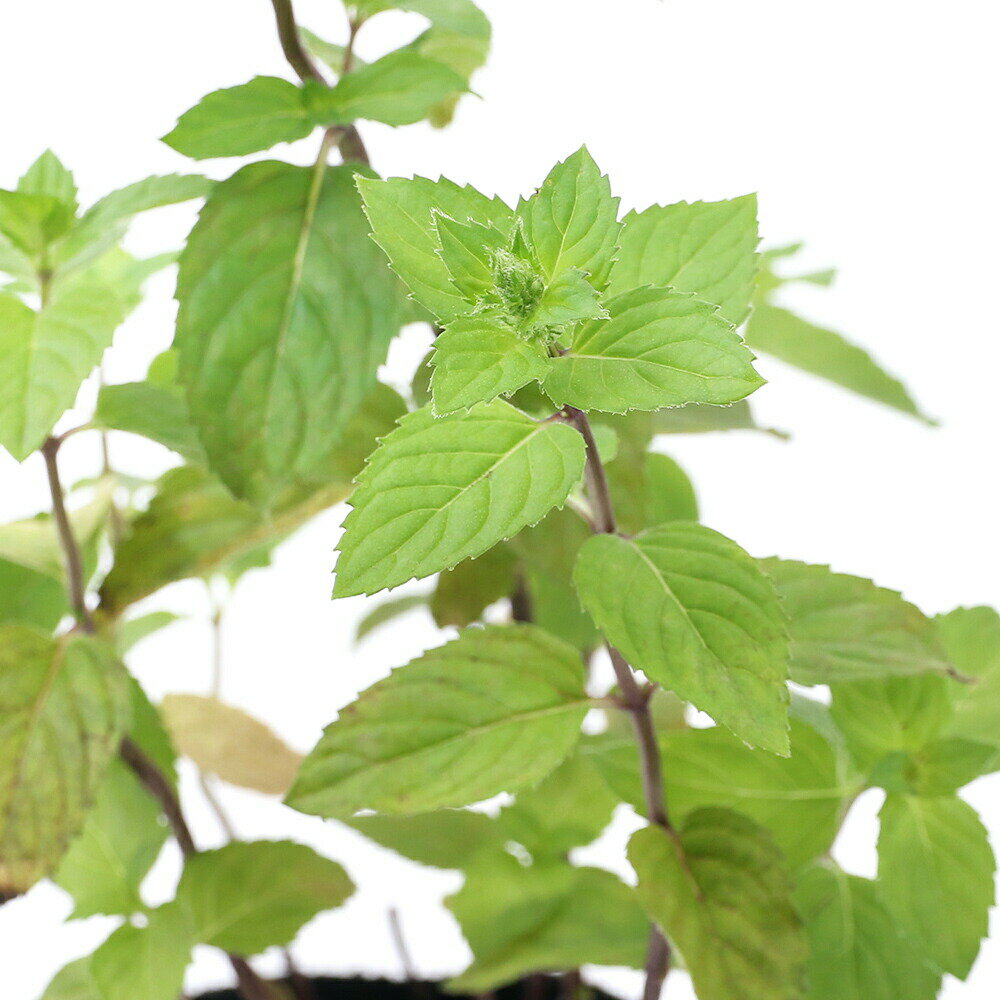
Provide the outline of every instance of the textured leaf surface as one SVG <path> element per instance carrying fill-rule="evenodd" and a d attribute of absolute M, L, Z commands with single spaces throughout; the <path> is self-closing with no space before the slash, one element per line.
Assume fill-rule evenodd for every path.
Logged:
<path fill-rule="evenodd" d="M 621 413 L 634 408 L 650 410 L 696 402 L 722 404 L 742 399 L 764 383 L 751 364 L 753 356 L 731 326 L 712 305 L 665 288 L 643 287 L 606 301 L 610 318 L 594 320 L 579 327 L 569 352 L 553 360 L 551 370 L 544 382 L 545 391 L 557 402 L 568 402 L 581 408 Z"/>
<path fill-rule="evenodd" d="M 407 858 L 424 865 L 445 869 L 463 869 L 478 852 L 489 849 L 500 851 L 504 846 L 496 821 L 485 814 L 468 810 L 445 809 L 408 816 L 392 816 L 372 815 L 358 816 L 346 821 L 348 825 L 373 841 Z"/>
<path fill-rule="evenodd" d="M 889 795 L 880 813 L 879 858 L 879 877 L 882 894 L 891 912 L 928 958 L 943 970 L 961 978 L 967 977 L 988 929 L 988 912 L 995 901 L 994 880 L 996 865 L 987 833 L 974 809 L 956 796 L 921 798 L 913 796 Z"/>
<path fill-rule="evenodd" d="M 551 279 L 572 268 L 586 272 L 595 288 L 604 289 L 621 232 L 621 225 L 617 220 L 619 199 L 612 196 L 609 179 L 602 173 L 584 146 L 567 159 L 554 167 L 535 194 L 518 206 L 518 215 L 523 220 L 526 234 L 547 277 Z"/>
<path fill-rule="evenodd" d="M 851 391 L 916 417 L 927 420 L 901 382 L 881 368 L 868 352 L 848 342 L 838 333 L 815 325 L 782 308 L 767 304 L 757 304 L 746 330 L 747 341 L 752 348 L 772 355 L 787 363 L 841 386 Z"/>
<path fill-rule="evenodd" d="M 773 585 L 749 555 L 731 540 L 701 525 L 676 521 L 642 533 L 629 540 L 611 535 L 595 536 L 582 547 L 573 576 L 582 602 L 602 632 L 633 666 L 707 713 L 746 742 L 784 755 L 788 752 L 787 719 L 788 691 L 786 686 L 788 650 L 784 619 Z"/>
<path fill-rule="evenodd" d="M 211 773 L 231 784 L 275 795 L 284 794 L 292 784 L 302 759 L 300 755 L 294 751 L 265 724 L 247 713 L 216 698 L 189 694 L 169 694 L 161 702 L 161 712 L 176 749 L 195 762 L 201 770 Z"/>
<path fill-rule="evenodd" d="M 796 1000 L 803 995 L 804 966 L 808 951 L 801 923 L 791 901 L 792 883 L 783 865 L 782 854 L 768 833 L 745 817 L 726 809 L 705 808 L 690 814 L 678 836 L 652 826 L 634 833 L 627 853 L 638 877 L 637 893 L 651 916 L 680 951 L 700 1000 L 758 1000 L 763 997 Z"/>
<path fill-rule="evenodd" d="M 503 324 L 485 317 L 470 317 L 456 320 L 436 339 L 431 362 L 434 367 L 431 385 L 435 413 L 441 415 L 468 408 L 479 402 L 488 402 L 500 395 L 509 394 L 531 381 L 544 378 L 551 364 L 545 346 L 538 342 L 525 340 Z"/>
<path fill-rule="evenodd" d="M 177 893 L 177 900 L 190 914 L 196 940 L 239 954 L 252 955 L 271 947 L 289 944 L 304 924 L 321 912 L 342 905 L 355 889 L 341 866 L 303 845 L 285 841 L 258 841 L 250 843 L 235 842 L 217 850 L 200 852 L 186 862 Z"/>
<path fill-rule="evenodd" d="M 1000 615 L 992 608 L 981 606 L 957 609 L 936 619 L 937 629 L 949 657 L 963 675 L 977 679 L 977 684 L 952 687 L 954 717 L 948 728 L 949 735 L 985 743 L 1000 749 Z"/>
<path fill-rule="evenodd" d="M 369 64 L 358 67 L 344 77 L 332 88 L 307 86 L 306 91 L 309 110 L 315 120 L 325 124 L 348 123 L 358 119 L 374 120 L 393 126 L 409 125 L 426 118 L 436 106 L 451 96 L 460 94 L 466 90 L 467 79 L 445 63 L 411 50 L 403 49 L 392 52 Z"/>
<path fill-rule="evenodd" d="M 422 177 L 409 179 L 393 178 L 383 181 L 359 177 L 357 183 L 375 242 L 383 249 L 395 270 L 419 302 L 445 323 L 468 312 L 468 302 L 452 281 L 448 268 L 436 251 L 439 245 L 433 212 L 440 212 L 460 222 L 472 219 L 485 225 L 491 223 L 505 235 L 511 231 L 513 211 L 498 198 L 491 199 L 468 186 L 462 187 L 443 178 L 436 182 Z"/>
<path fill-rule="evenodd" d="M 452 567 L 465 558 L 478 556 L 501 540 L 540 520 L 552 507 L 560 506 L 581 477 L 586 449 L 579 433 L 564 424 L 535 421 L 506 403 L 497 401 L 474 407 L 469 413 L 435 419 L 427 406 L 401 419 L 399 427 L 383 440 L 359 476 L 336 567 L 335 597 L 375 592 Z"/>
<path fill-rule="evenodd" d="M 242 155 L 268 149 L 280 142 L 291 142 L 309 135 L 318 124 L 309 113 L 299 87 L 281 78 L 261 76 L 243 84 L 210 93 L 180 118 L 176 127 L 162 140 L 180 153 L 196 159 Z"/>
<path fill-rule="evenodd" d="M 808 1000 L 922 1000 L 935 1000 L 941 979 L 929 966 L 918 948 L 906 937 L 880 900 L 876 884 L 866 879 L 848 875 L 837 869 L 817 866 L 806 873 L 796 886 L 795 902 L 805 921 L 810 948 L 808 967 Z"/>
<path fill-rule="evenodd" d="M 486 609 L 494 603 L 512 594 L 515 586 L 516 559 L 508 546 L 495 546 L 477 559 L 464 561 L 454 568 L 441 574 L 430 603 L 430 610 L 438 627 L 454 626 L 461 628 L 480 620 Z"/>
<path fill-rule="evenodd" d="M 478 993 L 511 981 L 526 972 L 568 970 L 585 963 L 641 967 L 650 924 L 631 891 L 607 871 L 552 862 L 525 867 L 508 854 L 482 856 L 468 871 L 464 888 L 447 900 L 475 956 L 471 967 L 449 983 L 449 990 Z"/>
<path fill-rule="evenodd" d="M 772 558 L 762 562 L 765 571 L 774 581 L 790 626 L 792 679 L 802 684 L 821 684 L 836 681 L 946 671 L 951 669 L 931 621 L 894 591 L 880 588 L 867 579 L 832 572 L 828 567 Z"/>
<path fill-rule="evenodd" d="M 651 207 L 642 212 L 632 212 L 627 215 L 617 262 L 612 273 L 610 293 L 617 294 L 648 284 L 668 286 L 719 306 L 725 319 L 738 327 L 747 317 L 758 265 L 756 251 L 758 240 L 756 195 L 748 195 L 725 201 L 685 203 Z"/>
<path fill-rule="evenodd" d="M 151 912 L 145 928 L 127 924 L 117 930 L 94 954 L 91 960 L 91 971 L 103 1000 L 176 1000 L 182 989 L 184 974 L 195 942 L 190 916 L 184 907 L 175 903 L 169 903 Z"/>
<path fill-rule="evenodd" d="M 537 782 L 559 764 L 575 743 L 587 705 L 581 661 L 575 650 L 530 625 L 465 630 L 459 638 L 416 659 L 367 690 L 332 723 L 305 762 L 288 797 L 289 804 L 304 812 L 345 818 L 368 807 L 386 813 L 412 813 L 468 804 Z"/>
<path fill-rule="evenodd" d="M 0 736 L 0 891 L 7 894 L 22 892 L 54 869 L 72 837 L 79 831 L 101 777 L 127 722 L 129 697 L 125 671 L 107 646 L 90 638 L 75 636 L 54 640 L 21 625 L 0 628 L 0 713 L 5 721 Z"/>
<path fill-rule="evenodd" d="M 263 505 L 273 502 L 282 486 L 311 477 L 337 444 L 347 424 L 375 383 L 376 370 L 402 321 L 403 300 L 377 249 L 371 245 L 353 186 L 354 169 L 344 166 L 319 171 L 264 161 L 244 168 L 213 191 L 182 254 L 177 294 L 180 305 L 177 332 L 181 380 L 187 392 L 190 410 L 213 468 L 236 495 Z"/>
<path fill-rule="evenodd" d="M 22 460 L 42 444 L 64 412 L 72 406 L 82 383 L 100 361 L 126 311 L 114 288 L 97 284 L 77 284 L 65 288 L 38 314 L 12 296 L 0 294 L 0 368 L 5 373 L 0 385 L 0 442 L 17 460 Z"/>

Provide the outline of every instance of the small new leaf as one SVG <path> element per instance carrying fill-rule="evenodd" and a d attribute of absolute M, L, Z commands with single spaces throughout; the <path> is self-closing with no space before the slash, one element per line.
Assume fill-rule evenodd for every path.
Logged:
<path fill-rule="evenodd" d="M 291 806 L 305 812 L 344 819 L 365 808 L 392 814 L 406 814 L 468 804 L 539 781 L 565 758 L 575 742 L 588 705 L 580 658 L 574 649 L 532 626 L 496 626 L 464 630 L 459 638 L 418 658 L 367 690 L 332 723 L 305 762 L 287 799 Z"/>
<path fill-rule="evenodd" d="M 644 671 L 648 677 L 689 701 L 748 743 L 784 755 L 788 754 L 787 711 L 788 644 L 782 611 L 774 587 L 753 558 L 732 541 L 702 525 L 674 521 L 628 539 L 609 535 L 594 536 L 582 546 L 573 576 L 582 603 L 611 644 L 619 649 L 632 666 Z"/>
<path fill-rule="evenodd" d="M 336 569 L 335 597 L 369 594 L 449 568 L 466 558 L 480 555 L 498 542 L 539 521 L 552 507 L 561 506 L 581 476 L 586 452 L 582 438 L 574 429 L 557 422 L 537 422 L 503 401 L 475 405 L 469 412 L 435 419 L 428 406 L 406 416 L 370 457 L 351 501 L 353 509 L 347 517 Z"/>

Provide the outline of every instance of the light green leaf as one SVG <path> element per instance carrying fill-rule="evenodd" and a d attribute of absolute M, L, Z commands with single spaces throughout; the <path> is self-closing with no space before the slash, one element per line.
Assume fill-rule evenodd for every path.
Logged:
<path fill-rule="evenodd" d="M 805 920 L 810 949 L 807 971 L 809 989 L 806 995 L 809 1000 L 933 1000 L 938 994 L 940 978 L 925 961 L 923 954 L 905 935 L 880 900 L 876 884 L 870 880 L 846 874 L 833 866 L 816 866 L 801 876 L 795 891 L 795 904 Z"/>
<path fill-rule="evenodd" d="M 85 956 L 70 963 L 58 972 L 49 984 L 40 1000 L 104 1000 L 91 971 L 91 956 Z"/>
<path fill-rule="evenodd" d="M 160 713 L 178 751 L 192 760 L 202 772 L 214 775 L 231 784 L 273 795 L 282 795 L 290 789 L 303 757 L 291 749 L 269 726 L 240 709 L 225 703 L 216 697 L 175 693 L 166 695 L 160 705 Z"/>
<path fill-rule="evenodd" d="M 748 401 L 742 400 L 729 405 L 719 405 L 692 403 L 679 407 L 661 409 L 653 413 L 653 429 L 656 434 L 677 434 L 702 433 L 731 430 L 752 430 L 763 431 L 782 439 L 788 436 L 782 432 L 759 426 L 755 421 Z"/>
<path fill-rule="evenodd" d="M 294 141 L 308 136 L 318 124 L 310 113 L 301 88 L 283 79 L 269 76 L 257 76 L 248 83 L 212 92 L 181 116 L 176 126 L 162 141 L 179 152 L 195 159 L 243 155 L 268 149 L 279 143 Z"/>
<path fill-rule="evenodd" d="M 495 286 L 492 255 L 507 247 L 508 238 L 501 230 L 472 221 L 458 221 L 436 211 L 433 215 L 434 225 L 440 246 L 437 252 L 449 271 L 453 283 L 469 302 L 474 303 L 488 294 Z"/>
<path fill-rule="evenodd" d="M 75 634 L 54 640 L 31 629 L 17 625 L 0 628 L 0 714 L 5 722 L 0 737 L 0 893 L 7 895 L 23 892 L 55 868 L 71 839 L 82 827 L 86 812 L 128 720 L 128 677 L 110 648 L 93 639 Z"/>
<path fill-rule="evenodd" d="M 761 562 L 766 573 L 774 580 L 788 621 L 791 640 L 791 678 L 798 683 L 813 684 L 930 672 L 947 673 L 952 669 L 935 633 L 934 624 L 896 592 L 880 588 L 867 579 L 832 572 L 828 567 L 772 558 Z"/>
<path fill-rule="evenodd" d="M 190 913 L 196 940 L 239 954 L 252 955 L 271 947 L 290 944 L 303 925 L 321 912 L 342 905 L 354 891 L 354 887 L 341 865 L 318 854 L 307 846 L 287 841 L 259 841 L 250 843 L 235 842 L 217 850 L 200 852 L 187 860 L 177 891 L 177 899 Z"/>
<path fill-rule="evenodd" d="M 140 435 L 165 446 L 193 464 L 204 464 L 206 460 L 204 449 L 190 420 L 187 405 L 181 392 L 148 381 L 101 386 L 92 424 L 103 429 L 122 431 Z"/>
<path fill-rule="evenodd" d="M 431 362 L 434 368 L 431 385 L 435 414 L 442 415 L 469 408 L 480 402 L 487 402 L 517 390 L 530 381 L 544 379 L 551 363 L 545 346 L 539 342 L 524 339 L 500 321 L 484 316 L 472 316 L 456 320 L 436 339 Z"/>
<path fill-rule="evenodd" d="M 545 329 L 556 328 L 560 329 L 581 321 L 606 318 L 608 314 L 602 305 L 599 295 L 583 271 L 573 268 L 561 272 L 547 284 L 534 311 L 527 319 L 526 326 Z"/>
<path fill-rule="evenodd" d="M 993 608 L 981 607 L 959 608 L 935 619 L 938 632 L 949 658 L 963 675 L 977 679 L 975 684 L 951 687 L 955 715 L 947 730 L 949 736 L 985 743 L 1000 750 L 1000 616 Z"/>
<path fill-rule="evenodd" d="M 335 597 L 374 592 L 451 567 L 466 558 L 476 556 L 542 518 L 552 507 L 560 506 L 581 477 L 586 450 L 581 436 L 565 424 L 535 421 L 505 402 L 476 405 L 469 413 L 436 419 L 427 407 L 405 416 L 374 452 L 358 478 L 336 568 Z"/>
<path fill-rule="evenodd" d="M 786 686 L 788 655 L 784 618 L 774 587 L 753 558 L 732 541 L 702 525 L 675 521 L 627 539 L 608 535 L 595 536 L 582 547 L 573 576 L 580 599 L 610 643 L 618 649 L 632 665 L 708 714 L 746 742 L 786 756 L 788 750 L 787 719 L 788 691 Z"/>
<path fill-rule="evenodd" d="M 373 608 L 359 622 L 355 636 L 355 642 L 361 642 L 364 638 L 384 625 L 418 608 L 427 608 L 429 600 L 428 595 L 421 594 L 417 595 L 409 595 L 387 600 Z"/>
<path fill-rule="evenodd" d="M 610 318 L 591 321 L 579 327 L 569 352 L 555 359 L 543 388 L 557 402 L 567 402 L 580 407 L 622 413 L 632 409 L 652 410 L 694 402 L 721 404 L 740 400 L 765 383 L 752 367 L 753 354 L 712 305 L 666 288 L 645 287 L 606 301 Z"/>
<path fill-rule="evenodd" d="M 0 234 L 38 265 L 50 245 L 60 237 L 72 226 L 74 215 L 72 208 L 57 197 L 20 191 L 0 190 Z"/>
<path fill-rule="evenodd" d="M 756 305 L 746 331 L 747 342 L 755 350 L 770 354 L 789 364 L 841 386 L 851 391 L 928 422 L 934 423 L 922 413 L 902 383 L 882 369 L 866 351 L 848 342 L 838 333 L 812 324 L 785 309 L 764 303 Z"/>
<path fill-rule="evenodd" d="M 410 125 L 427 117 L 434 107 L 451 96 L 460 94 L 466 90 L 467 78 L 444 63 L 416 52 L 403 49 L 390 53 L 371 63 L 357 68 L 343 77 L 332 89 L 316 82 L 305 85 L 306 104 L 313 122 L 328 125 L 350 123 L 357 119 L 375 120 L 391 126 Z"/>
<path fill-rule="evenodd" d="M 607 871 L 552 862 L 525 867 L 509 854 L 481 855 L 469 866 L 464 887 L 445 902 L 459 923 L 475 958 L 470 967 L 448 983 L 449 991 L 478 994 L 516 979 L 526 972 L 563 971 L 586 964 L 641 966 L 650 926 L 632 891 Z"/>
<path fill-rule="evenodd" d="M 55 881 L 73 897 L 75 905 L 70 919 L 78 919 L 97 914 L 130 914 L 144 909 L 139 887 L 168 837 L 168 831 L 162 820 L 159 804 L 148 794 L 128 767 L 118 759 L 112 759 L 109 764 L 80 835 L 72 842 L 55 875 Z"/>
<path fill-rule="evenodd" d="M 345 46 L 324 40 L 308 29 L 300 26 L 299 33 L 307 52 L 320 62 L 327 66 L 335 75 L 340 76 L 343 71 L 346 52 Z M 361 66 L 366 64 L 352 52 L 354 66 Z"/>
<path fill-rule="evenodd" d="M 957 797 L 920 798 L 913 796 L 889 795 L 880 813 L 879 858 L 879 882 L 885 902 L 903 929 L 912 937 L 927 957 L 944 971 L 964 979 L 971 969 L 988 929 L 988 913 L 995 900 L 994 881 L 996 866 L 987 833 L 974 809 Z"/>
<path fill-rule="evenodd" d="M 441 574 L 430 602 L 430 609 L 436 624 L 442 628 L 449 626 L 462 628 L 479 621 L 487 608 L 496 602 L 511 595 L 515 587 L 516 559 L 509 547 L 497 545 L 476 559 L 466 560 Z"/>
<path fill-rule="evenodd" d="M 637 458 L 626 452 L 619 460 L 611 461 L 606 470 L 618 523 L 626 532 L 635 533 L 652 526 L 675 520 L 697 521 L 699 516 L 698 504 L 693 485 L 685 472 L 674 460 L 664 454 L 648 453 Z"/>
<path fill-rule="evenodd" d="M 804 992 L 804 968 L 808 950 L 801 923 L 791 901 L 792 886 L 780 851 L 769 834 L 746 817 L 726 809 L 704 808 L 691 813 L 678 833 L 651 826 L 637 831 L 629 842 L 628 855 L 638 877 L 637 892 L 647 911 L 679 950 L 700 1000 L 798 1000 Z"/>
<path fill-rule="evenodd" d="M 0 231 L 0 272 L 9 275 L 19 283 L 23 283 L 34 289 L 37 279 L 35 269 L 30 258 L 13 244 L 7 237 Z"/>
<path fill-rule="evenodd" d="M 609 293 L 616 295 L 647 284 L 667 286 L 719 306 L 723 317 L 738 327 L 748 315 L 758 264 L 756 249 L 758 242 L 756 195 L 751 194 L 725 201 L 682 203 L 665 206 L 654 205 L 642 212 L 632 212 L 627 215 L 617 262 L 612 272 Z"/>
<path fill-rule="evenodd" d="M 912 676 L 883 678 L 834 684 L 831 711 L 833 718 L 846 740 L 855 761 L 868 774 L 883 758 L 895 753 L 917 753 L 939 735 L 951 713 L 947 680 L 939 675 L 925 674 Z"/>
<path fill-rule="evenodd" d="M 606 286 L 622 228 L 617 220 L 619 199 L 612 196 L 610 182 L 591 157 L 585 146 L 554 167 L 536 193 L 518 205 L 518 215 L 524 222 L 526 237 L 533 248 L 547 278 L 556 278 L 571 267 L 586 272 L 592 285 L 602 291 Z"/>
<path fill-rule="evenodd" d="M 574 847 L 587 845 L 595 840 L 610 823 L 618 799 L 609 789 L 590 758 L 575 752 L 537 786 L 520 791 L 514 804 L 503 807 L 498 818 L 499 831 L 508 839 L 520 843 L 533 857 L 561 858 Z"/>
<path fill-rule="evenodd" d="M 271 505 L 284 485 L 315 477 L 374 383 L 389 342 L 402 324 L 403 298 L 376 248 L 371 245 L 353 187 L 352 167 L 305 169 L 271 161 L 248 165 L 213 191 L 182 255 L 177 292 L 179 304 L 177 335 L 180 379 L 186 389 L 190 411 L 213 468 L 235 495 L 261 505 Z"/>
<path fill-rule="evenodd" d="M 976 741 L 945 737 L 928 743 L 914 757 L 916 767 L 912 787 L 904 790 L 927 796 L 950 795 L 977 778 L 994 772 L 1000 768 L 1000 747 Z"/>
<path fill-rule="evenodd" d="M 393 269 L 408 287 L 417 301 L 445 323 L 468 312 L 468 302 L 452 281 L 447 265 L 436 252 L 439 246 L 434 213 L 444 214 L 460 223 L 471 219 L 485 225 L 491 224 L 506 236 L 513 225 L 513 211 L 498 198 L 489 198 L 470 187 L 461 187 L 443 178 L 436 182 L 420 177 L 410 179 L 393 178 L 383 181 L 360 177 L 357 181 L 374 240 L 390 260 Z"/>
<path fill-rule="evenodd" d="M 457 639 L 418 658 L 367 690 L 330 725 L 304 764 L 286 801 L 299 811 L 340 818 L 366 808 L 392 814 L 406 814 L 468 804 L 539 781 L 564 759 L 577 739 L 588 702 L 583 687 L 583 666 L 575 650 L 531 625 L 467 629 Z"/>
<path fill-rule="evenodd" d="M 503 849 L 503 838 L 495 820 L 483 813 L 457 809 L 446 809 L 409 816 L 364 815 L 345 820 L 346 824 L 376 843 L 420 864 L 443 869 L 463 869 L 476 854 L 487 849 L 496 854 Z"/>
<path fill-rule="evenodd" d="M 0 593 L 4 597 L 0 605 L 0 625 L 17 623 L 32 626 L 44 632 L 52 632 L 63 616 L 70 612 L 65 584 L 61 576 L 48 574 L 0 557 Z"/>
<path fill-rule="evenodd" d="M 77 209 L 77 188 L 72 174 L 62 163 L 52 150 L 48 149 L 43 152 L 18 181 L 17 190 L 22 193 L 52 197 L 66 206 L 73 215 Z"/>
<path fill-rule="evenodd" d="M 175 1000 L 182 990 L 183 979 L 195 941 L 190 915 L 184 907 L 173 901 L 150 912 L 147 925 L 143 927 L 126 924 L 118 929 L 91 957 L 91 972 L 103 1000 Z"/>
<path fill-rule="evenodd" d="M 6 375 L 0 384 L 0 443 L 20 462 L 42 444 L 64 412 L 72 406 L 82 383 L 100 361 L 127 310 L 114 287 L 93 283 L 75 283 L 64 287 L 42 310 L 37 313 L 12 296 L 0 294 L 0 366 Z"/>

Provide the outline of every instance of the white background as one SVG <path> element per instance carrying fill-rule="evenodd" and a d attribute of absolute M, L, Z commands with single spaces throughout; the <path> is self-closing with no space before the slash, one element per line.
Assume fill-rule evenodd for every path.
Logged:
<path fill-rule="evenodd" d="M 762 233 L 768 243 L 808 240 L 808 265 L 841 268 L 834 290 L 795 289 L 787 300 L 815 319 L 843 329 L 905 379 L 927 411 L 944 421 L 936 431 L 765 360 L 759 365 L 771 382 L 753 397 L 762 421 L 794 432 L 790 444 L 754 434 L 679 439 L 669 446 L 698 484 L 704 519 L 754 552 L 821 561 L 901 590 L 929 613 L 973 603 L 1000 604 L 996 390 L 1000 353 L 996 315 L 998 258 L 996 6 L 986 0 L 813 0 L 483 0 L 495 27 L 493 56 L 450 130 L 364 128 L 375 166 L 385 174 L 442 174 L 512 198 L 533 188 L 554 162 L 586 141 L 627 206 L 760 192 Z M 264 73 L 285 74 L 266 0 L 176 0 L 166 5 L 117 0 L 7 0 L 0 31 L 0 185 L 8 186 L 48 144 L 76 171 L 84 203 L 149 173 L 190 169 L 180 156 L 156 141 L 201 94 Z M 388 639 L 353 647 L 350 637 L 364 601 L 329 602 L 333 553 L 342 510 L 327 514 L 279 551 L 273 572 L 249 576 L 237 589 L 227 621 L 225 696 L 266 718 L 299 749 L 307 749 L 338 708 L 387 669 L 442 639 L 418 611 Z M 421 972 L 456 970 L 466 958 L 461 936 L 436 903 L 459 879 L 412 867 L 334 825 L 298 817 L 255 794 L 226 793 L 244 836 L 294 835 L 345 861 L 364 896 L 307 928 L 296 951 L 306 968 L 400 972 L 383 917 L 386 905 L 398 905 Z M 60 925 L 70 906 L 62 892 L 44 884 L 0 911 L 0 973 L 6 1000 L 34 1000 L 56 967 L 97 944 L 113 921 Z M 163 591 L 154 604 L 196 616 L 138 648 L 132 664 L 151 693 L 205 690 L 209 671 L 205 592 L 192 582 Z M 171 278 L 156 281 L 151 299 L 120 333 L 107 366 L 111 379 L 136 378 L 172 333 Z M 37 456 L 21 467 L 0 455 L 0 517 L 23 516 L 47 504 Z M 872 873 L 877 794 L 862 800 L 837 855 L 853 871 Z M 180 244 L 193 212 L 176 208 L 144 221 L 132 236 L 135 249 L 149 253 Z M 1000 942 L 988 945 L 967 984 L 948 983 L 945 997 L 994 997 L 1000 977 Z M 416 34 L 419 18 L 386 14 L 362 33 L 361 56 L 371 56 Z M 122 438 L 112 444 L 119 467 L 153 474 L 171 461 L 166 452 Z M 300 19 L 322 35 L 338 37 L 344 22 L 332 0 L 299 0 Z M 984 779 L 967 792 L 998 837 L 997 779 Z M 216 954 L 199 949 L 188 988 L 225 980 L 227 969 Z M 65 450 L 66 479 L 91 474 L 97 455 L 79 438 Z M 217 843 L 219 835 L 193 786 L 185 790 L 201 842 Z M 168 895 L 177 859 L 168 851 L 150 885 L 151 900 Z M 389 376 L 404 377 L 423 343 L 396 349 Z M 315 155 L 314 140 L 276 152 L 304 163 Z M 218 160 L 205 169 L 222 178 L 233 166 Z M 672 981 L 667 996 L 686 997 L 686 983 Z"/>

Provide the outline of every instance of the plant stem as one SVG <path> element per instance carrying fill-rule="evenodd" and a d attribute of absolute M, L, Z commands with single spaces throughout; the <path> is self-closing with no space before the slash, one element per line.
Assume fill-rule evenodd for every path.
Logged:
<path fill-rule="evenodd" d="M 83 631 L 92 634 L 96 631 L 94 620 L 86 601 L 84 569 L 80 548 L 74 535 L 65 504 L 65 497 L 60 478 L 57 458 L 61 440 L 55 437 L 49 437 L 42 446 L 41 451 L 45 464 L 52 503 L 53 516 L 63 553 L 67 576 L 67 584 L 71 605 Z"/>
<path fill-rule="evenodd" d="M 325 85 L 326 81 L 310 57 L 302 43 L 291 0 L 271 0 L 281 48 L 290 66 L 303 82 L 311 80 Z M 329 133 L 337 137 L 338 148 L 344 161 L 354 161 L 369 165 L 370 159 L 361 136 L 354 125 L 335 126 Z M 352 24 L 350 42 L 351 50 L 358 26 Z M 345 73 L 350 69 L 345 56 Z"/>
<path fill-rule="evenodd" d="M 642 781 L 648 821 L 674 836 L 675 832 L 667 813 L 659 747 L 649 704 L 651 689 L 643 689 L 630 665 L 618 650 L 606 644 L 621 694 L 621 704 L 630 714 L 639 750 Z M 581 434 L 586 444 L 586 460 L 585 477 L 588 496 L 593 506 L 592 523 L 595 533 L 615 534 L 618 529 L 607 480 L 588 418 L 584 411 L 568 406 L 563 411 L 566 417 Z M 671 954 L 669 944 L 660 929 L 654 925 L 651 929 L 647 954 L 643 1000 L 658 1000 L 670 965 Z"/>

